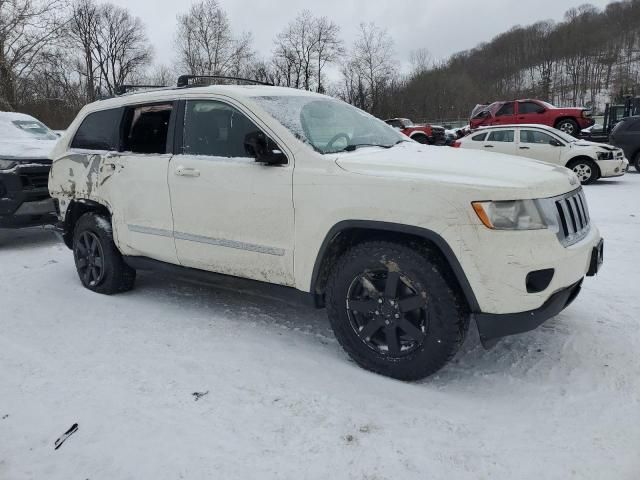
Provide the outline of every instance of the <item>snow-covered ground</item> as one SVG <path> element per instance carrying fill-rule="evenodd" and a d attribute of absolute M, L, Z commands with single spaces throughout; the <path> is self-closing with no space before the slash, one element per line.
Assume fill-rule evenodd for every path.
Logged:
<path fill-rule="evenodd" d="M 239 290 L 234 286 L 196 284 L 155 274 L 141 274 L 135 291 L 115 297 L 98 296 L 80 287 L 69 251 L 49 232 L 38 229 L 0 233 L 0 480 L 45 479 L 337 479 L 640 479 L 640 175 L 632 172 L 621 179 L 604 181 L 586 188 L 592 214 L 606 239 L 605 265 L 599 277 L 586 280 L 582 294 L 570 308 L 534 332 L 506 339 L 488 353 L 481 348 L 474 331 L 455 361 L 436 376 L 420 383 L 402 383 L 364 371 L 348 360 L 331 333 L 323 312 L 277 299 L 267 289 Z M 79 429 L 56 451 L 53 443 L 76 422 Z M 209 393 L 196 400 L 194 393 Z"/>

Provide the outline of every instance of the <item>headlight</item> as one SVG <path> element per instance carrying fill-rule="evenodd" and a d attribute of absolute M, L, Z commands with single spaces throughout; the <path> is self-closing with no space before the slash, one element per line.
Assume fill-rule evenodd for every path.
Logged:
<path fill-rule="evenodd" d="M 476 213 L 484 225 L 490 229 L 499 230 L 528 230 L 547 229 L 547 225 L 535 200 L 518 200 L 514 201 L 501 201 L 473 202 L 472 205 Z"/>
<path fill-rule="evenodd" d="M 614 155 L 612 151 L 609 151 L 605 152 L 597 152 L 597 156 L 598 160 L 612 160 L 614 157 Z"/>
<path fill-rule="evenodd" d="M 12 168 L 17 165 L 17 162 L 16 162 L 12 160 L 4 160 L 0 159 L 0 170 L 7 170 Z"/>

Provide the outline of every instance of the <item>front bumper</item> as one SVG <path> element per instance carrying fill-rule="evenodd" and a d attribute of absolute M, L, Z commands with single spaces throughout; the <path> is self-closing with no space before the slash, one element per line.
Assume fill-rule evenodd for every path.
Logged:
<path fill-rule="evenodd" d="M 570 305 L 580 293 L 583 279 L 552 294 L 542 306 L 536 309 L 524 312 L 501 314 L 495 314 L 479 313 L 474 315 L 482 344 L 486 348 L 492 347 L 498 339 L 507 336 L 526 332 L 535 329 L 549 319 L 555 316 Z M 599 242 L 591 251 L 588 268 L 586 275 L 593 276 L 597 274 L 603 264 L 604 256 L 604 242 L 601 238 Z"/>
<path fill-rule="evenodd" d="M 598 160 L 597 163 L 600 170 L 601 179 L 602 178 L 616 177 L 624 175 L 628 167 L 628 161 L 624 158 L 620 158 L 613 160 Z"/>
<path fill-rule="evenodd" d="M 593 126 L 595 123 L 595 119 L 594 119 L 590 117 L 578 117 L 577 120 L 578 126 L 579 124 L 580 129 L 584 129 Z"/>
<path fill-rule="evenodd" d="M 28 167 L 18 167 L 9 171 L 0 172 L 0 228 L 18 228 L 52 223 L 56 220 L 55 207 L 48 190 L 46 183 L 50 166 L 30 166 Z"/>
<path fill-rule="evenodd" d="M 480 340 L 485 348 L 491 348 L 500 338 L 533 330 L 568 307 L 578 295 L 581 289 L 582 279 L 580 281 L 555 293 L 539 308 L 531 311 L 508 314 L 475 314 L 474 317 L 480 336 Z"/>

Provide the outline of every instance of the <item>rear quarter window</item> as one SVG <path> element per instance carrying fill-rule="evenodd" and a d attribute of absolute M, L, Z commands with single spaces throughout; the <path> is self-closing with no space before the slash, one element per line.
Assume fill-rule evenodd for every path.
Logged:
<path fill-rule="evenodd" d="M 119 144 L 119 132 L 123 109 L 117 108 L 90 113 L 85 118 L 78 129 L 71 144 L 71 148 L 94 150 L 104 150 L 113 151 L 118 150 Z"/>

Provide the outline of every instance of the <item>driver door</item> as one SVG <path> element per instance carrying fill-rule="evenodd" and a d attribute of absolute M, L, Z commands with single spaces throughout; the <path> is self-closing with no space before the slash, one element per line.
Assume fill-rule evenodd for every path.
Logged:
<path fill-rule="evenodd" d="M 175 243 L 179 261 L 184 266 L 284 285 L 293 285 L 294 213 L 292 191 L 293 157 L 288 153 L 288 164 L 271 166 L 258 163 L 247 151 L 244 140 L 248 135 L 265 130 L 257 126 L 257 121 L 241 111 L 242 107 L 217 100 L 188 100 L 180 104 L 182 112 L 178 118 L 177 151 L 170 161 L 168 178 L 173 214 Z"/>

